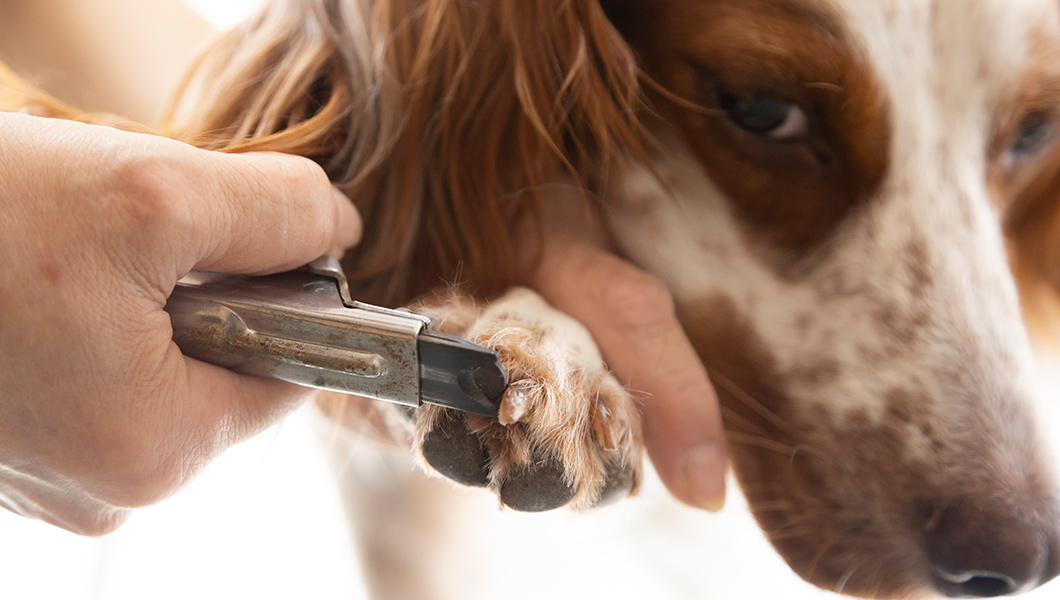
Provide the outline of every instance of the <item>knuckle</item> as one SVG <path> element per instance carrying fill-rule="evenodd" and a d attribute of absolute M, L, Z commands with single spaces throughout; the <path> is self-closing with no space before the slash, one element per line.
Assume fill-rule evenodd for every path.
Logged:
<path fill-rule="evenodd" d="M 330 184 L 328 177 L 322 167 L 311 159 L 298 156 L 289 156 L 290 164 L 290 174 L 293 183 L 304 189 L 320 190 L 327 188 Z"/>
<path fill-rule="evenodd" d="M 162 226 L 169 228 L 181 222 L 180 195 L 174 191 L 179 190 L 179 167 L 173 159 L 163 153 L 148 151 L 119 158 L 112 169 L 108 187 L 122 209 L 119 213 L 131 220 L 133 226 L 139 229 L 152 229 Z"/>

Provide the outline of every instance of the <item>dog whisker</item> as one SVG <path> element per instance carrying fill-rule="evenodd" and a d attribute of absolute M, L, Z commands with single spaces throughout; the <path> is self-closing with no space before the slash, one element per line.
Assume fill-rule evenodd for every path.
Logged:
<path fill-rule="evenodd" d="M 855 573 L 864 563 L 863 561 L 849 567 L 841 576 L 834 587 L 835 593 L 842 594 L 848 582 Z"/>
<path fill-rule="evenodd" d="M 711 378 L 715 384 L 721 386 L 731 393 L 738 399 L 761 416 L 777 427 L 785 431 L 791 431 L 790 424 L 774 412 L 770 410 L 758 401 L 751 395 L 744 390 L 730 378 L 715 370 L 710 372 Z"/>
<path fill-rule="evenodd" d="M 751 434 L 730 431 L 725 434 L 727 441 L 755 446 L 782 454 L 789 455 L 796 449 L 792 446 L 764 437 Z"/>
<path fill-rule="evenodd" d="M 749 502 L 747 507 L 756 512 L 782 512 L 794 510 L 796 508 L 794 504 L 788 501 L 776 500 L 778 501 L 773 501 Z"/>
<path fill-rule="evenodd" d="M 807 573 L 807 578 L 812 579 L 816 573 L 816 571 L 827 552 L 835 546 L 834 540 L 830 540 L 825 544 L 824 544 L 816 556 L 815 556 Z"/>
<path fill-rule="evenodd" d="M 782 528 L 766 532 L 769 539 L 775 543 L 779 541 L 783 541 L 811 536 L 816 532 L 813 526 L 807 525 L 807 526 L 796 528 Z"/>
<path fill-rule="evenodd" d="M 734 411 L 722 405 L 721 411 L 723 422 L 727 427 L 739 426 L 745 430 L 752 429 L 756 430 L 763 435 L 767 434 L 766 430 L 748 419 L 744 418 Z"/>

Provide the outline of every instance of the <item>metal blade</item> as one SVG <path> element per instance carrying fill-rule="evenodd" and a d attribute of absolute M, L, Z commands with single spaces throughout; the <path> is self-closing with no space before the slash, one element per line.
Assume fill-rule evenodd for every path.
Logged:
<path fill-rule="evenodd" d="M 478 346 L 462 338 L 432 331 L 422 331 L 418 337 L 418 350 L 420 365 L 420 398 L 424 402 L 491 417 L 498 414 L 499 400 L 508 384 L 507 372 L 500 362 L 496 352 Z"/>

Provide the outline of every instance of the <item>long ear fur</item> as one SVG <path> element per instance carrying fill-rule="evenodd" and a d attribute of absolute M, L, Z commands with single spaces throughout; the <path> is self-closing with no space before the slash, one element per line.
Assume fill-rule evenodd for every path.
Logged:
<path fill-rule="evenodd" d="M 347 273 L 373 301 L 397 304 L 455 277 L 473 294 L 492 295 L 513 284 L 516 275 L 509 233 L 514 223 L 534 209 L 557 182 L 567 182 L 596 192 L 615 153 L 640 151 L 643 136 L 635 118 L 642 105 L 634 56 L 608 21 L 597 0 L 492 0 L 486 3 L 444 0 L 280 0 L 240 29 L 227 34 L 204 55 L 172 112 L 172 133 L 199 146 L 233 151 L 274 149 L 314 158 L 359 206 L 365 219 L 365 238 L 346 262 Z"/>

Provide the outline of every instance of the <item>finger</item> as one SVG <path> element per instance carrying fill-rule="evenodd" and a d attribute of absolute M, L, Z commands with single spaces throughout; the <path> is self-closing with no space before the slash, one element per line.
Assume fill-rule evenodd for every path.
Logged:
<path fill-rule="evenodd" d="M 210 462 L 233 445 L 246 440 L 280 421 L 304 402 L 311 395 L 312 390 L 281 381 L 243 375 L 183 356 L 174 343 L 166 356 L 164 368 L 173 375 L 165 389 L 170 393 L 157 405 L 167 407 L 154 411 L 152 423 L 145 428 L 150 434 L 138 437 L 152 441 L 139 460 L 131 460 L 127 472 L 111 478 L 109 487 L 99 492 L 105 500 L 119 506 L 136 507 L 154 504 L 185 486 Z"/>
<path fill-rule="evenodd" d="M 131 516 L 131 511 L 104 503 L 77 489 L 76 484 L 69 480 L 57 484 L 10 469 L 0 472 L 0 507 L 25 517 L 38 519 L 79 535 L 100 536 L 114 531 Z"/>
<path fill-rule="evenodd" d="M 664 483 L 673 495 L 685 503 L 711 510 L 719 510 L 724 502 L 726 457 L 717 399 L 706 372 L 676 317 L 670 296 L 657 280 L 622 260 L 582 241 L 553 242 L 543 250 L 539 266 L 533 277 L 533 286 L 553 305 L 583 323 L 596 339 L 608 364 L 629 388 L 647 394 L 643 408 L 643 422 L 645 441 L 650 458 Z"/>
<path fill-rule="evenodd" d="M 183 402 L 189 411 L 197 415 L 198 425 L 204 431 L 214 430 L 214 444 L 205 444 L 204 449 L 209 455 L 202 458 L 210 459 L 217 453 L 232 445 L 248 439 L 280 421 L 311 395 L 312 390 L 285 382 L 243 375 L 190 358 L 185 358 L 187 394 Z"/>
<path fill-rule="evenodd" d="M 197 169 L 188 171 L 200 174 L 193 182 L 189 213 L 192 223 L 189 247 L 196 249 L 194 269 L 244 273 L 261 273 L 287 270 L 307 263 L 321 255 L 354 245 L 360 238 L 362 225 L 358 213 L 348 198 L 331 185 L 326 175 L 318 165 L 305 158 L 277 153 L 252 153 L 233 155 L 196 151 L 198 162 Z"/>
<path fill-rule="evenodd" d="M 62 472 L 80 481 L 84 492 L 113 507 L 134 508 L 155 504 L 184 487 L 208 464 L 228 448 L 257 434 L 280 421 L 312 395 L 313 390 L 281 381 L 243 375 L 184 356 L 174 342 L 168 341 L 160 360 L 147 359 L 147 365 L 136 365 L 150 370 L 138 374 L 130 387 L 118 391 L 118 397 L 130 402 L 130 409 L 124 410 L 118 426 L 98 446 L 87 466 L 72 470 L 65 464 Z M 113 423 L 102 423 L 99 427 L 108 428 Z"/>

